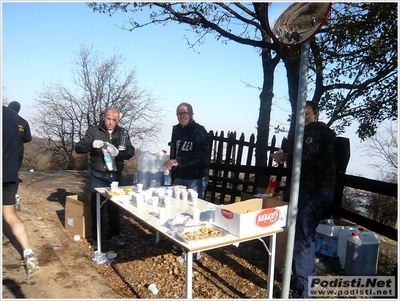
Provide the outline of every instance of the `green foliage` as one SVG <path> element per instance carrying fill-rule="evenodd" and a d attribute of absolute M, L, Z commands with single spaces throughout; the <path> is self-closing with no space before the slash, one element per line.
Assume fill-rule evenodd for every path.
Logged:
<path fill-rule="evenodd" d="M 397 35 L 398 28 L 397 3 L 333 3 L 332 11 L 326 27 L 317 39 L 319 53 L 322 63 L 315 66 L 324 72 L 324 80 L 316 83 L 321 96 L 320 103 L 321 108 L 330 118 L 329 124 L 336 124 L 336 129 L 340 133 L 355 120 L 359 122 L 358 134 L 361 139 L 373 136 L 378 125 L 385 120 L 397 120 L 398 101 L 397 96 L 397 50 L 398 46 Z"/>

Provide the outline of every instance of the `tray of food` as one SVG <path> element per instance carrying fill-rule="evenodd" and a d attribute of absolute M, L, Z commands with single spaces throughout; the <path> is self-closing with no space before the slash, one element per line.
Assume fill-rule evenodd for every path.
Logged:
<path fill-rule="evenodd" d="M 205 240 L 214 239 L 219 237 L 228 235 L 230 232 L 224 229 L 213 224 L 203 224 L 199 225 L 182 227 L 179 230 L 175 232 L 176 236 L 178 237 L 187 243 L 189 243 L 200 240 Z"/>

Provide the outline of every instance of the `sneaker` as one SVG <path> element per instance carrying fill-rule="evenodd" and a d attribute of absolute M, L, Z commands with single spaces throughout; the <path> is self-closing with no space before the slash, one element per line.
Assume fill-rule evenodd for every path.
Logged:
<path fill-rule="evenodd" d="M 117 246 L 123 246 L 125 243 L 124 239 L 122 237 L 118 236 L 114 236 L 112 237 L 106 241 L 110 243 L 111 243 Z"/>
<path fill-rule="evenodd" d="M 40 270 L 38 261 L 34 254 L 30 254 L 26 256 L 22 263 L 25 267 L 26 272 L 29 277 Z"/>
<path fill-rule="evenodd" d="M 17 193 L 15 196 L 15 207 L 17 211 L 20 211 L 21 209 L 21 203 L 20 205 L 21 198 Z"/>

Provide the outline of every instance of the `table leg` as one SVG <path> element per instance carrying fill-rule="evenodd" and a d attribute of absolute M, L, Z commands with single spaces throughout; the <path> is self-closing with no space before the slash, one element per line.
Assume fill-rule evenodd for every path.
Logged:
<path fill-rule="evenodd" d="M 100 193 L 97 193 L 96 196 L 96 211 L 97 229 L 97 242 L 98 254 L 101 254 L 101 217 L 100 198 Z"/>
<path fill-rule="evenodd" d="M 268 265 L 269 265 L 268 271 L 268 275 L 267 294 L 267 298 L 272 300 L 273 296 L 274 274 L 275 264 L 276 244 L 276 235 L 274 232 L 274 234 L 270 236 L 269 247 L 271 254 L 269 257 L 269 261 Z"/>
<path fill-rule="evenodd" d="M 193 253 L 191 252 L 187 252 L 186 255 L 186 261 L 185 259 L 186 265 L 186 299 L 192 299 L 192 279 L 193 261 Z"/>
<path fill-rule="evenodd" d="M 96 210 L 97 230 L 97 244 L 98 250 L 93 253 L 92 259 L 98 264 L 106 263 L 107 262 L 107 258 L 106 254 L 101 252 L 101 217 L 100 198 L 100 193 L 96 192 L 96 206 L 97 206 Z"/>

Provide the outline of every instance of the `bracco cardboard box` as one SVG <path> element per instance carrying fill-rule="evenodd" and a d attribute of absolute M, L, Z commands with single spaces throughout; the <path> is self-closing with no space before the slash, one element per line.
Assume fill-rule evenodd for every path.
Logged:
<path fill-rule="evenodd" d="M 265 233 L 286 227 L 287 219 L 288 203 L 271 198 L 254 198 L 244 201 L 243 201 L 228 205 L 218 206 L 215 211 L 215 224 L 227 230 L 234 235 L 241 237 L 248 235 L 252 235 Z"/>
<path fill-rule="evenodd" d="M 67 196 L 66 200 L 65 215 L 65 229 L 79 235 L 83 238 L 87 238 L 92 236 L 91 225 L 91 194 L 84 194 L 82 195 L 75 195 Z"/>

